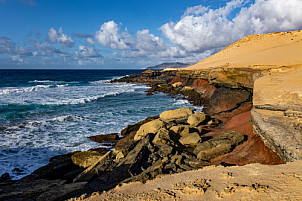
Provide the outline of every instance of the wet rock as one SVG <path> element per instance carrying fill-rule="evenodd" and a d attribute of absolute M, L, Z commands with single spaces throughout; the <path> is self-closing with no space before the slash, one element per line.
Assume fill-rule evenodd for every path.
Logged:
<path fill-rule="evenodd" d="M 78 196 L 85 192 L 87 182 L 83 182 L 67 184 L 65 180 L 52 180 L 38 179 L 30 182 L 22 183 L 19 182 L 9 185 L 3 187 L 3 191 L 0 195 L 0 200 L 15 200 L 21 198 L 26 198 L 39 201 L 49 200 L 51 201 L 60 200 L 64 200 L 69 198 L 73 196 Z"/>
<path fill-rule="evenodd" d="M 207 119 L 207 115 L 203 113 L 198 112 L 194 114 L 190 116 L 189 115 L 187 122 L 192 126 L 197 126 L 201 124 Z"/>
<path fill-rule="evenodd" d="M 106 143 L 110 142 L 115 143 L 118 139 L 119 141 L 119 137 L 118 133 L 111 133 L 113 134 L 103 135 L 89 136 L 88 138 L 93 141 L 100 143 Z"/>
<path fill-rule="evenodd" d="M 145 135 L 149 133 L 153 133 L 153 134 L 158 132 L 159 130 L 165 126 L 164 122 L 158 119 L 151 121 L 142 125 L 141 125 L 139 129 L 134 137 L 135 142 L 136 141 L 142 139 Z"/>
<path fill-rule="evenodd" d="M 164 112 L 160 114 L 160 118 L 164 120 L 170 120 L 182 118 L 186 118 L 193 114 L 193 113 L 192 109 L 187 108 L 183 107 L 175 110 L 171 110 L 165 111 Z"/>
<path fill-rule="evenodd" d="M 2 174 L 0 178 L 0 182 L 6 182 L 11 180 L 11 178 L 9 174 L 7 173 L 3 173 L 5 174 Z"/>

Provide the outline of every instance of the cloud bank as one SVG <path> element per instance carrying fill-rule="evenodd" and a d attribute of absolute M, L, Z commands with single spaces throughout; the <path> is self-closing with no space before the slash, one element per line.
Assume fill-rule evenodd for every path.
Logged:
<path fill-rule="evenodd" d="M 203 51 L 215 48 L 222 48 L 249 34 L 259 34 L 271 32 L 295 30 L 302 28 L 302 0 L 257 0 L 248 7 L 244 7 L 245 5 L 243 0 L 234 0 L 227 3 L 226 6 L 218 9 L 211 9 L 201 6 L 192 7 L 188 8 L 181 19 L 177 22 L 170 22 L 163 25 L 160 29 L 167 38 L 175 45 L 187 52 L 203 52 Z M 233 17 L 232 16 L 234 11 L 239 8 L 240 9 L 239 13 Z"/>

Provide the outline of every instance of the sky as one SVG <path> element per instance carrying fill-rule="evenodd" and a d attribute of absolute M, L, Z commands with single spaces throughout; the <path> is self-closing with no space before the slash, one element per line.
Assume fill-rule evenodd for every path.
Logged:
<path fill-rule="evenodd" d="M 0 0 L 0 69 L 7 69 L 137 69 L 155 65 L 165 62 L 197 62 L 215 53 L 225 47 L 247 35 L 284 31 L 302 30 L 302 0 L 187 0 L 74 0 Z"/>

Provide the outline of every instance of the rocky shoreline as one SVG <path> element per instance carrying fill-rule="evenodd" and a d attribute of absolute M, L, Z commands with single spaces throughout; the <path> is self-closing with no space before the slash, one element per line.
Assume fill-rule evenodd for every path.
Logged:
<path fill-rule="evenodd" d="M 250 86 L 251 79 L 255 77 L 254 73 L 260 73 L 252 71 L 252 75 L 248 74 L 249 70 L 244 69 L 240 71 L 222 72 L 228 79 L 221 81 L 219 76 L 214 80 L 204 79 L 211 74 L 179 71 L 146 71 L 137 75 L 131 75 L 111 82 L 131 82 L 151 84 L 151 88 L 147 92 L 148 96 L 153 93 L 162 92 L 174 95 L 180 94 L 196 105 L 204 105 L 204 113 L 195 113 L 191 109 L 183 108 L 171 111 L 166 111 L 157 116 L 148 118 L 124 129 L 121 133 L 121 139 L 117 133 L 106 136 L 92 136 L 91 139 L 106 145 L 114 145 L 114 150 L 98 149 L 81 152 L 75 152 L 51 158 L 50 163 L 18 181 L 2 180 L 0 184 L 0 200 L 20 199 L 31 200 L 62 200 L 99 191 L 109 190 L 120 184 L 136 181 L 145 182 L 158 176 L 198 169 L 206 166 L 217 165 L 229 166 L 238 165 L 245 165 L 250 163 L 277 164 L 283 163 L 279 156 L 268 148 L 253 131 L 250 121 L 250 111 L 252 107 L 252 94 L 253 90 Z M 239 80 L 240 76 L 245 78 Z"/>

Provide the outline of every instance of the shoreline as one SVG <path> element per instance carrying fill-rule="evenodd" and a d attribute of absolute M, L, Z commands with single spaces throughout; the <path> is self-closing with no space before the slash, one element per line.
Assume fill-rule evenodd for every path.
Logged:
<path fill-rule="evenodd" d="M 211 165 L 221 165 L 225 166 L 244 165 L 252 162 L 256 162 L 272 164 L 279 164 L 283 162 L 276 156 L 271 157 L 274 153 L 269 151 L 264 147 L 266 154 L 259 159 L 259 155 L 246 161 L 242 159 L 250 152 L 246 152 L 244 156 L 238 159 L 236 152 L 239 152 L 242 156 L 242 149 L 248 144 L 252 144 L 250 138 L 255 138 L 255 135 L 251 134 L 251 127 L 247 128 L 247 131 L 237 130 L 231 124 L 237 124 L 236 116 L 244 114 L 245 121 L 241 125 L 248 124 L 249 120 L 246 116 L 251 106 L 243 101 L 243 106 L 237 107 L 230 114 L 214 115 L 202 115 L 188 110 L 184 116 L 177 118 L 174 116 L 180 112 L 172 113 L 172 120 L 168 119 L 164 120 L 158 116 L 148 118 L 133 125 L 129 125 L 120 133 L 123 137 L 119 139 L 114 135 L 110 136 L 109 139 L 101 139 L 106 143 L 116 142 L 115 147 L 111 152 L 105 149 L 97 149 L 81 152 L 74 152 L 51 158 L 49 164 L 35 171 L 30 175 L 23 178 L 16 183 L 13 181 L 8 181 L 8 189 L 16 189 L 18 185 L 26 185 L 33 189 L 37 189 L 37 182 L 42 186 L 47 186 L 52 185 L 54 181 L 61 184 L 53 187 L 53 190 L 60 188 L 65 188 L 64 192 L 57 194 L 58 197 L 66 199 L 72 197 L 78 196 L 84 193 L 92 193 L 96 191 L 102 191 L 111 189 L 122 182 L 126 182 L 139 181 L 144 182 L 157 177 L 157 175 L 177 173 Z M 183 80 L 175 76 L 168 75 L 170 82 L 165 84 L 167 77 L 163 76 L 159 72 L 147 71 L 148 75 L 154 76 L 154 73 L 160 76 L 163 81 L 160 83 L 150 82 L 153 86 L 145 93 L 152 93 L 159 91 L 173 95 L 180 94 L 186 97 L 195 104 L 199 103 L 193 100 L 203 101 L 208 107 L 204 109 L 213 113 L 210 107 L 209 99 L 200 96 L 205 94 L 208 96 L 214 88 L 210 85 L 199 80 L 193 81 L 193 85 L 197 83 L 197 87 L 193 90 L 184 85 Z M 152 122 L 160 121 L 162 125 L 157 129 L 149 132 L 156 134 L 152 135 L 148 134 L 136 141 L 134 139 L 141 126 L 152 123 Z M 217 143 L 224 144 L 222 149 L 217 149 L 212 146 L 205 148 L 200 149 L 209 151 L 199 154 L 195 147 L 204 146 L 209 142 L 213 144 Z M 204 119 L 192 127 L 187 121 L 189 117 L 197 114 L 196 119 Z M 206 85 L 206 90 L 203 94 L 196 92 Z M 46 192 L 47 196 L 52 190 L 45 190 L 45 193 L 40 194 L 40 198 L 44 197 Z M 147 84 L 145 79 L 146 73 L 138 74 L 143 76 L 142 83 Z M 134 74 L 120 79 L 132 79 Z M 3 198 L 15 197 L 16 195 L 7 195 Z M 238 96 L 238 93 L 235 89 L 235 95 Z M 222 132 L 224 137 L 219 137 Z M 236 144 L 228 144 L 233 141 Z M 143 155 L 151 156 L 146 158 Z M 158 151 L 162 155 L 157 155 Z M 159 125 L 150 125 L 154 127 Z"/>

